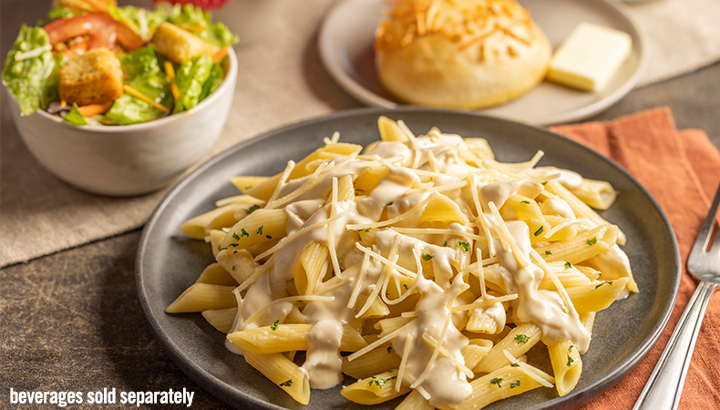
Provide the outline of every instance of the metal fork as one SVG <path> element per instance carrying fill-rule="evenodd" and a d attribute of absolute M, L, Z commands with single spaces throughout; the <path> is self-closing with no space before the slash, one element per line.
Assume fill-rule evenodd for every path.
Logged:
<path fill-rule="evenodd" d="M 720 284 L 720 232 L 716 235 L 713 245 L 708 249 L 713 233 L 713 229 L 720 199 L 720 187 L 719 187 L 709 211 L 691 251 L 687 263 L 688 271 L 700 281 L 670 338 L 667 345 L 647 383 L 632 410 L 655 410 L 676 409 L 679 403 L 685 379 L 701 324 L 709 301 L 715 287 Z"/>

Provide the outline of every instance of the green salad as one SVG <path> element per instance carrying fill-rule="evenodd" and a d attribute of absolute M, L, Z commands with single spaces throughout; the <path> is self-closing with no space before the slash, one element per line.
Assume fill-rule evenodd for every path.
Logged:
<path fill-rule="evenodd" d="M 40 27 L 29 27 L 23 24 L 2 68 L 2 82 L 17 100 L 22 115 L 30 115 L 40 109 L 61 117 L 66 122 L 77 125 L 126 125 L 146 122 L 192 109 L 216 90 L 223 81 L 229 69 L 228 50 L 239 39 L 221 23 L 213 23 L 210 13 L 192 5 L 173 5 L 162 2 L 156 3 L 154 11 L 129 6 L 117 7 L 114 0 L 59 0 L 59 6 L 48 13 L 48 23 Z"/>

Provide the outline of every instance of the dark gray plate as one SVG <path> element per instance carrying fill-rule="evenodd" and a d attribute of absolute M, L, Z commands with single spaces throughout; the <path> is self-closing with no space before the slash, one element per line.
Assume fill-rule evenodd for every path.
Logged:
<path fill-rule="evenodd" d="M 680 268 L 678 250 L 670 224 L 656 202 L 637 181 L 614 163 L 581 145 L 545 130 L 497 118 L 433 109 L 406 108 L 397 110 L 367 109 L 347 111 L 285 127 L 262 135 L 234 147 L 206 163 L 174 187 L 159 205 L 145 228 L 138 248 L 136 275 L 139 297 L 151 326 L 179 367 L 211 393 L 233 406 L 245 408 L 249 405 L 273 409 L 302 407 L 246 363 L 242 357 L 229 353 L 224 347 L 224 335 L 208 325 L 200 314 L 167 315 L 163 311 L 181 292 L 194 282 L 204 267 L 214 261 L 209 246 L 203 242 L 190 239 L 177 232 L 177 227 L 188 219 L 213 208 L 217 199 L 237 194 L 237 190 L 227 181 L 235 175 L 270 175 L 281 172 L 289 159 L 300 160 L 323 143 L 336 130 L 341 132 L 341 141 L 367 144 L 379 138 L 376 125 L 378 115 L 404 120 L 416 134 L 425 133 L 434 125 L 445 132 L 488 139 L 500 161 L 515 162 L 528 160 L 540 149 L 546 153 L 539 165 L 552 165 L 577 171 L 589 178 L 607 180 L 621 193 L 616 203 L 602 216 L 624 229 L 628 239 L 625 249 L 630 259 L 641 293 L 632 295 L 597 315 L 589 351 L 583 357 L 583 374 L 576 389 L 567 396 L 558 397 L 554 390 L 542 388 L 496 403 L 487 408 L 519 409 L 574 408 L 612 386 L 639 363 L 657 341 L 668 320 L 677 295 Z M 310 408 L 368 408 L 353 404 L 342 397 L 337 389 L 313 390 Z M 530 361 L 540 360 L 540 366 L 549 369 L 545 354 L 535 349 L 530 352 Z M 400 399 L 376 407 L 393 409 Z"/>

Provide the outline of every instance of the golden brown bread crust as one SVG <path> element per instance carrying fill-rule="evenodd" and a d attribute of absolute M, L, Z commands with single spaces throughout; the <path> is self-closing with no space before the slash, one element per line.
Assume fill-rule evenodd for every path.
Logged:
<path fill-rule="evenodd" d="M 551 55 L 551 47 L 543 32 L 529 17 L 529 13 L 512 0 L 398 0 L 387 21 L 382 23 L 376 34 L 376 59 L 378 75 L 382 84 L 389 93 L 407 103 L 453 108 L 481 108 L 504 103 L 528 91 L 544 78 Z"/>
<path fill-rule="evenodd" d="M 98 48 L 76 56 L 65 63 L 60 70 L 59 92 L 61 99 L 71 104 L 76 103 L 80 106 L 91 104 L 100 104 L 117 99 L 123 94 L 123 81 L 122 74 L 117 57 L 110 51 L 104 48 Z"/>

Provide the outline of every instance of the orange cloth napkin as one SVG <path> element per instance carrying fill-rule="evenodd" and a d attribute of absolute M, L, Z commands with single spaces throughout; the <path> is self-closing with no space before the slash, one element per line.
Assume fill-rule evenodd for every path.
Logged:
<path fill-rule="evenodd" d="M 678 299 L 668 325 L 657 344 L 643 361 L 620 382 L 585 406 L 583 410 L 631 409 L 648 379 L 681 315 L 697 285 L 697 281 L 687 271 L 685 267 L 688 255 L 706 215 L 720 180 L 720 153 L 702 130 L 689 130 L 677 131 L 669 108 L 663 107 L 638 113 L 609 122 L 597 122 L 551 127 L 550 130 L 581 143 L 616 161 L 633 175 L 656 199 L 667 215 L 675 231 L 681 255 L 683 270 Z M 680 409 L 719 409 L 720 402 L 720 296 L 715 295 L 710 301 L 700 332 L 684 386 Z"/>

